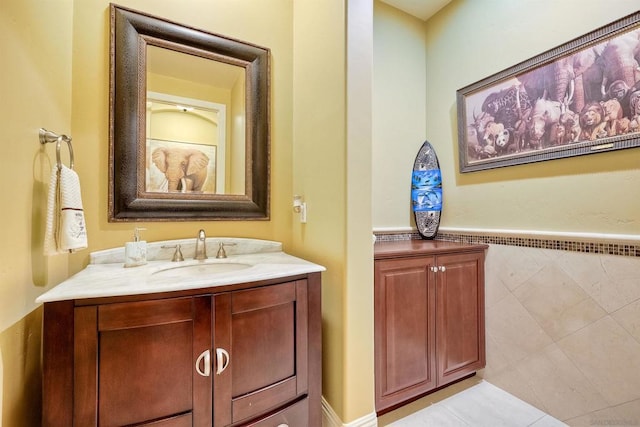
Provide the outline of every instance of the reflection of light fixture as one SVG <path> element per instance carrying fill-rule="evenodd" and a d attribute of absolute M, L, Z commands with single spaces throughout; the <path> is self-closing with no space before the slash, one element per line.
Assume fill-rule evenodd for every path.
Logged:
<path fill-rule="evenodd" d="M 188 107 L 179 105 L 175 105 L 177 106 L 175 107 L 183 112 L 189 112 L 194 110 L 194 108 L 192 107 Z"/>

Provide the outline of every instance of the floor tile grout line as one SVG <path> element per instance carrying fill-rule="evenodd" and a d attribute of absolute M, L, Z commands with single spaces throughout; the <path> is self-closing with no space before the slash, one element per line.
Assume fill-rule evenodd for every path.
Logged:
<path fill-rule="evenodd" d="M 527 425 L 527 427 L 529 427 L 533 426 L 537 423 L 541 421 L 543 419 L 549 415 L 547 414 L 543 414 L 542 416 L 533 422 Z"/>
<path fill-rule="evenodd" d="M 465 425 L 470 427 L 474 427 L 472 425 L 468 423 L 466 419 L 461 418 L 457 413 L 449 409 L 446 405 L 442 405 L 441 403 L 448 399 L 444 399 L 443 401 L 437 403 L 437 405 L 445 410 L 454 417 Z"/>
<path fill-rule="evenodd" d="M 448 414 L 453 416 L 467 427 L 479 427 L 474 425 L 472 420 L 467 419 L 452 408 L 447 407 L 446 402 L 453 398 L 465 400 L 464 392 L 471 393 L 475 391 L 483 393 L 482 397 L 486 398 L 489 393 L 489 402 L 499 398 L 502 399 L 507 398 L 516 405 L 524 410 L 533 409 L 541 414 L 534 421 L 528 420 L 522 423 L 521 427 L 530 427 L 547 417 L 566 425 L 564 422 L 541 410 L 506 391 L 496 386 L 485 380 L 471 387 L 428 406 L 416 412 L 393 423 L 393 427 L 409 427 L 417 425 L 412 421 L 417 421 L 424 425 L 428 421 L 430 412 L 444 410 Z M 477 388 L 483 382 L 487 384 L 486 389 Z M 419 418 L 410 420 L 406 418 L 417 416 Z M 501 420 L 506 422 L 506 419 Z"/>

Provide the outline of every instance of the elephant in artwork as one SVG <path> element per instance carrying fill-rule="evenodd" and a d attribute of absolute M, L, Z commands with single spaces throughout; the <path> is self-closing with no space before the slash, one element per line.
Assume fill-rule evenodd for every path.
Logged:
<path fill-rule="evenodd" d="M 573 99 L 575 88 L 575 74 L 572 55 L 567 57 L 561 58 L 552 63 L 553 79 L 552 77 L 553 83 L 549 89 L 549 99 L 556 101 L 566 101 L 568 104 Z"/>
<path fill-rule="evenodd" d="M 519 81 L 523 84 L 530 100 L 535 100 L 541 98 L 549 98 L 550 88 L 555 84 L 553 80 L 555 76 L 553 68 L 553 64 L 547 64 L 534 69 L 518 77 Z M 555 93 L 555 90 L 550 90 L 554 93 Z"/>
<path fill-rule="evenodd" d="M 571 106 L 574 111 L 581 111 L 585 103 L 602 100 L 601 87 L 604 70 L 604 63 L 598 60 L 605 46 L 595 46 L 561 58 L 546 66 L 544 86 L 548 99 L 564 103 L 567 107 Z"/>
<path fill-rule="evenodd" d="M 600 57 L 606 45 L 600 44 L 558 59 L 551 63 L 544 65 L 524 74 L 518 78 L 524 85 L 531 99 L 543 98 L 563 103 L 568 107 L 577 112 L 581 111 L 585 104 L 589 102 L 602 100 L 601 88 L 603 79 L 604 63 Z"/>
<path fill-rule="evenodd" d="M 598 102 L 602 100 L 601 85 L 603 79 L 604 67 L 602 62 L 598 60 L 605 46 L 601 44 L 590 48 L 585 49 L 574 54 L 572 58 L 574 78 L 574 94 L 572 107 L 573 111 L 578 112 L 582 111 L 586 104 L 590 102 Z"/>
<path fill-rule="evenodd" d="M 523 83 L 530 98 L 535 100 L 543 98 L 568 104 L 572 102 L 575 92 L 576 71 L 574 65 L 574 56 L 567 56 L 550 63 L 537 68 L 520 76 L 519 80 Z"/>
<path fill-rule="evenodd" d="M 161 147 L 155 149 L 152 153 L 152 160 L 155 165 L 165 176 L 168 183 L 167 190 L 170 192 L 195 192 L 202 191 L 203 186 L 207 178 L 208 171 L 209 157 L 201 151 L 196 149 L 190 149 Z"/>
<path fill-rule="evenodd" d="M 640 30 L 636 30 L 631 32 L 625 33 L 610 40 L 606 45 L 601 55 L 604 63 L 604 73 L 602 85 L 602 93 L 606 94 L 611 84 L 619 80 L 625 83 L 628 88 L 633 87 L 640 78 L 639 64 L 636 56 L 640 51 Z"/>

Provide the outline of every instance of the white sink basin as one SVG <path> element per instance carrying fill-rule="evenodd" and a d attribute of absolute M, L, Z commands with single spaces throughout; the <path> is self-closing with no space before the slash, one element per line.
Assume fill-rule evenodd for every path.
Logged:
<path fill-rule="evenodd" d="M 189 278 L 205 277 L 211 275 L 235 271 L 250 268 L 252 265 L 244 263 L 228 262 L 202 262 L 202 263 L 172 266 L 152 273 L 152 278 L 163 279 L 175 279 L 177 280 Z"/>

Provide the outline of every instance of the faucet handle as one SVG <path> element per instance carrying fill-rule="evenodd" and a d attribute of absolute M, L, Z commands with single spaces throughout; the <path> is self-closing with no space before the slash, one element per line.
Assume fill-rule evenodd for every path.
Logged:
<path fill-rule="evenodd" d="M 177 244 L 172 246 L 168 245 L 164 245 L 160 247 L 165 248 L 175 248 L 175 252 L 174 253 L 171 261 L 174 262 L 180 262 L 185 260 L 181 251 L 181 244 Z"/>
<path fill-rule="evenodd" d="M 225 243 L 221 241 L 219 243 L 219 247 L 218 251 L 216 255 L 216 258 L 220 259 L 223 258 L 227 258 L 226 252 L 224 248 L 226 246 L 234 246 L 237 244 L 235 243 Z"/>

